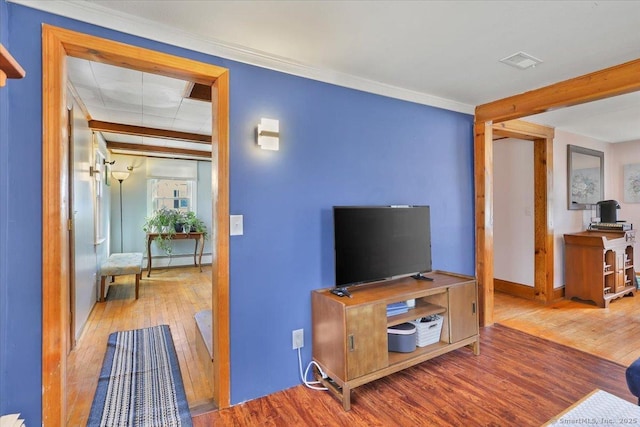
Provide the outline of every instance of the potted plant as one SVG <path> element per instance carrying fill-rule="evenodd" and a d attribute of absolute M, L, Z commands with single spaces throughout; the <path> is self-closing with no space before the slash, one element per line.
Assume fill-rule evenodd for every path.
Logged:
<path fill-rule="evenodd" d="M 148 233 L 158 233 L 158 236 L 154 240 L 161 249 L 170 256 L 172 248 L 170 242 L 175 232 L 175 224 L 180 214 L 177 210 L 169 209 L 163 207 L 152 214 L 151 216 L 147 217 L 143 226 L 143 230 Z"/>
<path fill-rule="evenodd" d="M 186 229 L 190 232 L 199 232 L 203 233 L 203 238 L 207 239 L 207 228 L 205 223 L 200 219 L 198 219 L 194 211 L 190 211 L 183 214 L 181 220 Z"/>

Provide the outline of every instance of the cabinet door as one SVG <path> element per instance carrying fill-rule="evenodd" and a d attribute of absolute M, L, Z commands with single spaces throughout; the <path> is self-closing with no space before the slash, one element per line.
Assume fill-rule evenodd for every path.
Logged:
<path fill-rule="evenodd" d="M 351 380 L 388 366 L 387 321 L 385 304 L 372 304 L 368 305 L 358 306 L 348 308 L 346 318 L 346 330 L 347 380 Z"/>
<path fill-rule="evenodd" d="M 449 288 L 449 308 L 448 313 L 450 328 L 450 342 L 454 343 L 477 334 L 478 334 L 477 294 L 475 281 L 466 284 Z"/>
<path fill-rule="evenodd" d="M 625 276 L 624 272 L 625 264 L 625 250 L 619 249 L 615 251 L 616 256 L 615 275 L 615 292 L 619 292 L 623 290 L 625 286 Z"/>

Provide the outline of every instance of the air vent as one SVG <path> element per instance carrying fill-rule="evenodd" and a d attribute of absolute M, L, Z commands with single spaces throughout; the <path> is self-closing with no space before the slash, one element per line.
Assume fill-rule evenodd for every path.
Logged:
<path fill-rule="evenodd" d="M 543 62 L 543 61 L 521 51 L 504 58 L 499 61 L 522 70 L 534 67 L 539 64 Z"/>

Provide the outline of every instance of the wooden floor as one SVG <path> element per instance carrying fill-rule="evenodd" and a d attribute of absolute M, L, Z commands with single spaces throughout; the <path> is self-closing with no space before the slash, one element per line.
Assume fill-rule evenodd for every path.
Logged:
<path fill-rule="evenodd" d="M 299 386 L 213 413 L 193 418 L 195 427 L 216 426 L 455 426 L 539 426 L 561 412 L 573 403 L 596 388 L 602 389 L 631 402 L 635 402 L 626 385 L 623 366 L 501 325 L 481 329 L 481 354 L 476 356 L 467 348 L 460 349 L 355 389 L 352 393 L 352 409 L 348 412 L 343 411 L 341 404 L 327 392 L 315 391 Z"/>
<path fill-rule="evenodd" d="M 169 324 L 180 364 L 185 390 L 190 407 L 201 406 L 211 398 L 212 393 L 208 379 L 201 374 L 204 370 L 197 357 L 195 347 L 195 329 L 194 314 L 198 311 L 211 308 L 211 268 L 204 265 L 202 274 L 197 267 L 162 269 L 153 270 L 149 279 L 143 271 L 138 301 L 134 299 L 135 276 L 118 276 L 114 285 L 109 288 L 106 303 L 96 303 L 75 349 L 70 353 L 68 360 L 67 394 L 68 406 L 68 426 L 85 426 L 87 421 L 106 347 L 108 335 L 113 332 L 148 327 L 163 324 Z"/>
<path fill-rule="evenodd" d="M 547 306 L 531 301 L 496 292 L 494 312 L 495 322 L 572 347 L 581 349 L 587 352 L 627 366 L 640 356 L 640 293 L 633 297 L 626 297 L 614 300 L 605 310 L 588 303 L 571 300 L 563 300 Z"/>
<path fill-rule="evenodd" d="M 616 300 L 605 309 L 574 301 L 562 301 L 548 306 L 503 294 L 495 293 L 495 326 L 481 329 L 481 355 L 475 357 L 469 349 L 461 349 L 356 389 L 352 395 L 352 410 L 344 413 L 340 402 L 325 392 L 314 391 L 298 386 L 216 412 L 194 416 L 194 426 L 280 426 L 284 425 L 327 426 L 403 426 L 432 425 L 537 426 L 543 423 L 595 388 L 602 389 L 635 403 L 636 399 L 628 391 L 624 377 L 625 367 L 640 356 L 640 296 Z M 133 300 L 133 276 L 118 279 L 117 285 L 111 288 L 106 303 L 97 305 L 76 348 L 70 355 L 68 386 L 70 426 L 85 425 L 96 386 L 108 334 L 112 332 L 169 323 L 175 342 L 190 407 L 196 406 L 211 395 L 210 386 L 201 374 L 202 370 L 195 354 L 193 313 L 211 307 L 211 269 L 200 274 L 195 267 L 154 271 L 151 278 L 141 281 L 140 300 Z"/>

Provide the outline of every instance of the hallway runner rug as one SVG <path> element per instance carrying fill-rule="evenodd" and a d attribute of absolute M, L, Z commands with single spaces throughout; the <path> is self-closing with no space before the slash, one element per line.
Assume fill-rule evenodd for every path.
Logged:
<path fill-rule="evenodd" d="M 112 333 L 108 339 L 107 348 L 87 426 L 155 427 L 192 426 L 191 416 L 189 411 L 177 357 L 170 330 L 168 324 L 148 328 Z"/>

